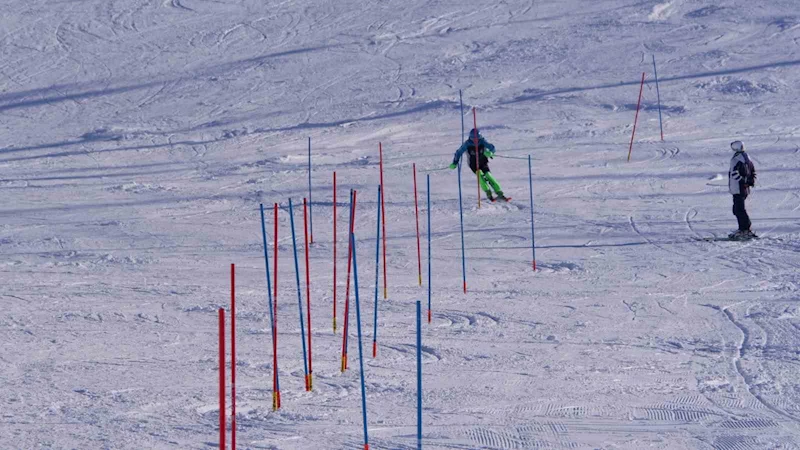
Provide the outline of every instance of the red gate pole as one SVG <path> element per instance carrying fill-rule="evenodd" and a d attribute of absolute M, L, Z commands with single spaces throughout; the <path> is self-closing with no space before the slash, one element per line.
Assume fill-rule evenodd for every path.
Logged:
<path fill-rule="evenodd" d="M 310 275 L 309 252 L 309 233 L 307 215 L 307 203 L 305 197 L 303 201 L 305 244 L 306 274 L 307 300 L 307 314 L 308 336 L 308 358 L 309 370 L 307 383 L 307 390 L 313 390 L 312 350 L 311 314 L 310 303 Z"/>
<path fill-rule="evenodd" d="M 273 338 L 274 369 L 275 377 L 274 382 L 276 397 L 273 402 L 274 409 L 280 409 L 281 403 L 280 391 L 277 356 L 278 322 L 277 316 L 278 310 L 277 311 L 278 275 L 278 204 L 274 203 L 274 266 L 273 273 L 274 271 L 273 281 L 274 285 L 273 304 L 274 313 L 273 318 L 274 322 L 273 326 L 274 340 Z"/>
<path fill-rule="evenodd" d="M 645 78 L 645 72 L 643 72 L 641 81 L 639 97 L 637 103 L 637 107 L 634 124 L 629 148 L 629 152 L 627 160 L 629 163 L 630 161 L 636 128 L 642 95 L 643 89 L 643 85 Z"/>
<path fill-rule="evenodd" d="M 220 308 L 218 312 L 219 344 L 219 446 L 220 450 L 225 450 L 226 440 L 226 400 L 225 377 L 225 320 L 224 309 Z"/>
<path fill-rule="evenodd" d="M 349 326 L 349 304 L 350 282 L 350 278 L 352 259 L 352 239 L 348 239 L 348 264 L 346 288 L 345 308 L 344 313 L 343 338 L 341 371 L 344 372 L 347 368 L 347 349 Z M 357 191 L 352 189 L 351 196 L 351 205 L 350 216 L 349 235 L 353 233 L 354 227 L 356 204 Z"/>
<path fill-rule="evenodd" d="M 413 174 L 414 190 L 415 211 L 416 219 L 417 244 L 418 256 L 418 275 L 419 285 L 422 286 L 421 263 L 421 253 L 420 242 L 419 221 L 418 198 L 416 171 L 416 167 L 415 163 L 412 163 Z"/>
<path fill-rule="evenodd" d="M 231 263 L 231 355 L 232 364 L 231 369 L 231 398 L 232 412 L 231 425 L 232 429 L 231 438 L 231 449 L 236 450 L 236 400 L 235 379 L 236 367 L 235 332 L 235 265 Z"/>

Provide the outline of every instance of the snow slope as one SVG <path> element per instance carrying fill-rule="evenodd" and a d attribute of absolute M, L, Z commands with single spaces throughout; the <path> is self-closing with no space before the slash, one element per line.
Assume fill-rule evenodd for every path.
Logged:
<path fill-rule="evenodd" d="M 332 335 L 332 170 L 338 176 L 339 321 L 345 289 L 347 190 L 358 189 L 358 252 L 365 349 L 371 344 L 378 141 L 385 153 L 389 300 L 380 300 L 379 358 L 364 361 L 371 448 L 415 448 L 414 299 L 426 300 L 427 286 L 418 287 L 411 164 L 416 162 L 422 201 L 426 174 L 432 175 L 433 322 L 423 327 L 425 448 L 721 449 L 800 449 L 800 322 L 798 268 L 800 264 L 800 127 L 797 122 L 800 21 L 796 1 L 445 1 L 82 0 L 68 2 L 5 0 L 0 21 L 0 265 L 0 381 L 0 447 L 72 449 L 214 448 L 217 440 L 216 308 L 229 305 L 229 263 L 237 263 L 238 448 L 315 449 L 363 448 L 356 339 L 350 339 L 350 371 L 339 373 L 340 332 Z M 463 89 L 466 107 L 477 106 L 480 129 L 499 149 L 491 168 L 515 202 L 477 206 L 475 180 L 463 171 L 468 294 L 462 294 L 456 174 L 444 169 L 462 139 L 457 90 Z M 304 393 L 287 199 L 301 204 L 306 191 L 306 138 L 314 143 L 313 235 L 311 288 L 315 389 Z M 258 206 L 280 201 L 278 320 L 283 409 L 271 412 L 272 360 Z M 759 171 L 759 183 L 748 204 L 760 241 L 734 243 L 700 239 L 724 235 L 735 227 L 725 177 L 733 139 L 743 139 Z M 538 272 L 531 273 L 526 158 L 534 157 Z M 648 74 L 632 162 L 625 162 L 642 71 Z M 652 54 L 658 59 L 666 141 L 660 142 Z"/>

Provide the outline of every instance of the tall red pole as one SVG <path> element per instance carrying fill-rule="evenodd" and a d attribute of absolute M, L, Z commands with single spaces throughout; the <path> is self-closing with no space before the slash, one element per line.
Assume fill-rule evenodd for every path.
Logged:
<path fill-rule="evenodd" d="M 643 89 L 643 85 L 645 78 L 645 72 L 643 72 L 641 81 L 639 97 L 638 97 L 636 114 L 629 148 L 629 152 L 627 160 L 629 163 L 630 161 L 632 151 L 632 147 L 634 140 L 635 133 L 636 127 L 638 121 L 638 117 Z"/>
<path fill-rule="evenodd" d="M 385 188 L 383 178 L 383 166 L 382 147 L 382 143 L 379 142 L 380 166 L 380 175 L 381 197 L 382 224 L 383 240 L 383 272 L 384 278 L 384 298 L 388 299 L 388 291 L 386 263 L 386 235 L 385 204 L 384 200 L 385 196 Z"/>
<path fill-rule="evenodd" d="M 278 324 L 277 313 L 278 273 L 278 204 L 274 203 L 274 268 L 273 285 L 274 283 L 273 306 L 274 310 L 273 319 L 274 321 L 273 326 L 274 340 L 273 338 L 274 370 L 274 384 L 276 395 L 276 399 L 273 401 L 275 409 L 279 409 L 281 405 L 280 389 L 278 383 L 277 341 L 278 337 L 278 331 L 277 326 Z"/>
<path fill-rule="evenodd" d="M 235 265 L 231 263 L 231 355 L 231 395 L 232 413 L 231 424 L 232 428 L 231 439 L 231 449 L 236 450 L 236 392 L 235 388 L 236 378 L 236 358 L 235 335 Z"/>
<path fill-rule="evenodd" d="M 337 217 L 336 210 L 337 206 L 336 201 L 336 173 L 334 170 L 333 175 L 333 332 L 336 333 L 337 325 L 336 318 L 337 288 L 336 281 L 337 283 L 336 270 L 336 248 L 337 240 L 336 236 L 337 226 Z"/>
<path fill-rule="evenodd" d="M 218 311 L 219 343 L 219 446 L 220 450 L 225 450 L 226 440 L 226 401 L 225 378 L 225 318 L 224 311 L 221 307 Z"/>
<path fill-rule="evenodd" d="M 477 182 L 478 194 L 478 207 L 480 210 L 481 204 L 481 198 L 480 179 L 479 150 L 479 143 L 477 127 L 476 110 L 473 106 L 472 112 L 473 112 L 474 129 L 475 131 L 473 138 L 475 147 L 475 152 L 476 178 Z"/>
<path fill-rule="evenodd" d="M 312 350 L 311 314 L 310 303 L 310 275 L 309 252 L 309 236 L 307 215 L 307 203 L 305 197 L 303 200 L 305 247 L 306 273 L 307 301 L 308 350 L 309 366 L 308 378 L 306 381 L 306 386 L 308 391 L 313 390 Z"/>
<path fill-rule="evenodd" d="M 348 263 L 346 289 L 346 293 L 344 317 L 343 338 L 341 371 L 344 372 L 347 368 L 347 342 L 349 322 L 349 304 L 350 282 L 350 278 L 352 259 L 352 240 L 348 238 Z M 352 193 L 352 200 L 350 220 L 349 235 L 352 235 L 354 227 L 356 200 L 357 191 L 353 190 Z"/>
<path fill-rule="evenodd" d="M 417 244 L 418 256 L 418 275 L 419 285 L 422 286 L 421 265 L 421 253 L 420 240 L 419 221 L 418 198 L 416 170 L 416 166 L 415 163 L 412 163 L 413 176 L 414 190 L 415 212 L 416 220 Z"/>

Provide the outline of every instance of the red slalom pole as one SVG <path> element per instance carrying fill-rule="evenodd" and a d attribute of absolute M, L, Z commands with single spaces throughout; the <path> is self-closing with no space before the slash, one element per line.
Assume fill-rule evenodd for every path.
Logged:
<path fill-rule="evenodd" d="M 274 266 L 273 273 L 274 271 L 273 281 L 274 285 L 273 304 L 273 329 L 274 337 L 273 341 L 274 369 L 274 391 L 277 397 L 273 399 L 273 409 L 280 409 L 281 403 L 280 390 L 278 374 L 277 345 L 278 334 L 277 325 L 278 324 L 277 317 L 278 309 L 277 311 L 278 275 L 278 204 L 274 203 Z"/>
<path fill-rule="evenodd" d="M 413 174 L 414 192 L 415 209 L 416 221 L 417 243 L 418 257 L 418 274 L 419 286 L 422 286 L 421 265 L 421 251 L 420 242 L 419 221 L 418 198 L 417 184 L 416 171 L 416 167 L 415 163 L 412 163 Z"/>
<path fill-rule="evenodd" d="M 476 154 L 475 156 L 476 172 L 476 176 L 478 192 L 478 207 L 480 210 L 481 204 L 480 174 L 479 155 L 479 143 L 477 127 L 476 110 L 474 107 L 472 108 L 474 125 L 475 132 L 473 137 L 474 141 Z"/>
<path fill-rule="evenodd" d="M 235 329 L 235 265 L 231 263 L 231 355 L 231 359 L 232 363 L 231 368 L 231 395 L 232 413 L 231 424 L 232 428 L 231 439 L 231 449 L 236 450 L 236 396 L 235 383 L 236 379 L 235 375 L 236 365 Z"/>
<path fill-rule="evenodd" d="M 336 281 L 337 283 L 336 270 L 336 246 L 337 242 L 336 233 L 337 229 L 336 198 L 336 173 L 334 170 L 333 175 L 333 333 L 336 333 L 337 325 L 336 318 L 337 288 Z"/>
<path fill-rule="evenodd" d="M 348 266 L 347 273 L 346 292 L 344 316 L 343 336 L 342 357 L 341 371 L 344 372 L 347 368 L 347 344 L 349 321 L 349 305 L 350 279 L 352 260 L 352 239 L 348 239 Z M 349 234 L 353 234 L 354 227 L 356 200 L 357 191 L 352 190 L 351 197 L 351 206 L 350 217 Z"/>
<path fill-rule="evenodd" d="M 388 299 L 388 291 L 386 263 L 386 235 L 385 204 L 384 200 L 385 196 L 385 189 L 383 177 L 383 166 L 382 147 L 382 143 L 379 142 L 380 166 L 380 175 L 381 197 L 383 239 L 383 258 L 384 292 L 384 299 Z"/>
<path fill-rule="evenodd" d="M 627 160 L 629 163 L 630 161 L 632 151 L 632 147 L 634 140 L 635 133 L 638 120 L 638 117 L 643 90 L 643 86 L 645 78 L 645 72 L 643 72 L 641 81 L 639 97 L 638 97 L 636 114 L 629 148 L 629 152 Z"/>
<path fill-rule="evenodd" d="M 312 341 L 311 322 L 310 295 L 310 275 L 309 252 L 309 235 L 307 215 L 307 203 L 305 197 L 303 200 L 305 247 L 306 271 L 307 304 L 308 345 L 309 371 L 307 380 L 306 381 L 307 390 L 309 391 L 313 390 L 312 352 L 311 345 Z"/>
<path fill-rule="evenodd" d="M 225 318 L 224 311 L 221 307 L 218 311 L 219 347 L 219 446 L 220 450 L 225 450 L 226 440 L 226 409 L 225 370 Z"/>

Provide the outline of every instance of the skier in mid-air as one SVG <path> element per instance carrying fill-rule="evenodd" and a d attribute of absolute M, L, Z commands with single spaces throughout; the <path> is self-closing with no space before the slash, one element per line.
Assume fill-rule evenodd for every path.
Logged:
<path fill-rule="evenodd" d="M 755 185 L 756 175 L 755 167 L 745 151 L 744 144 L 738 140 L 731 143 L 731 148 L 735 153 L 730 162 L 729 181 L 729 190 L 733 197 L 733 213 L 736 217 L 738 222 L 738 230 L 730 234 L 729 238 L 733 240 L 746 240 L 758 237 L 750 230 L 751 224 L 749 216 L 745 208 L 745 201 L 750 192 L 750 188 Z"/>
<path fill-rule="evenodd" d="M 488 160 L 494 157 L 495 151 L 495 146 L 484 139 L 476 129 L 472 129 L 468 138 L 455 153 L 450 169 L 456 169 L 465 150 L 468 154 L 468 163 L 471 170 L 478 175 L 480 187 L 486 194 L 489 200 L 493 201 L 498 200 L 508 201 L 511 199 L 505 197 L 500 185 L 490 172 L 488 165 Z M 477 149 L 477 162 L 478 166 L 476 168 L 476 137 L 478 142 Z M 492 189 L 494 189 L 495 197 L 492 193 Z"/>

